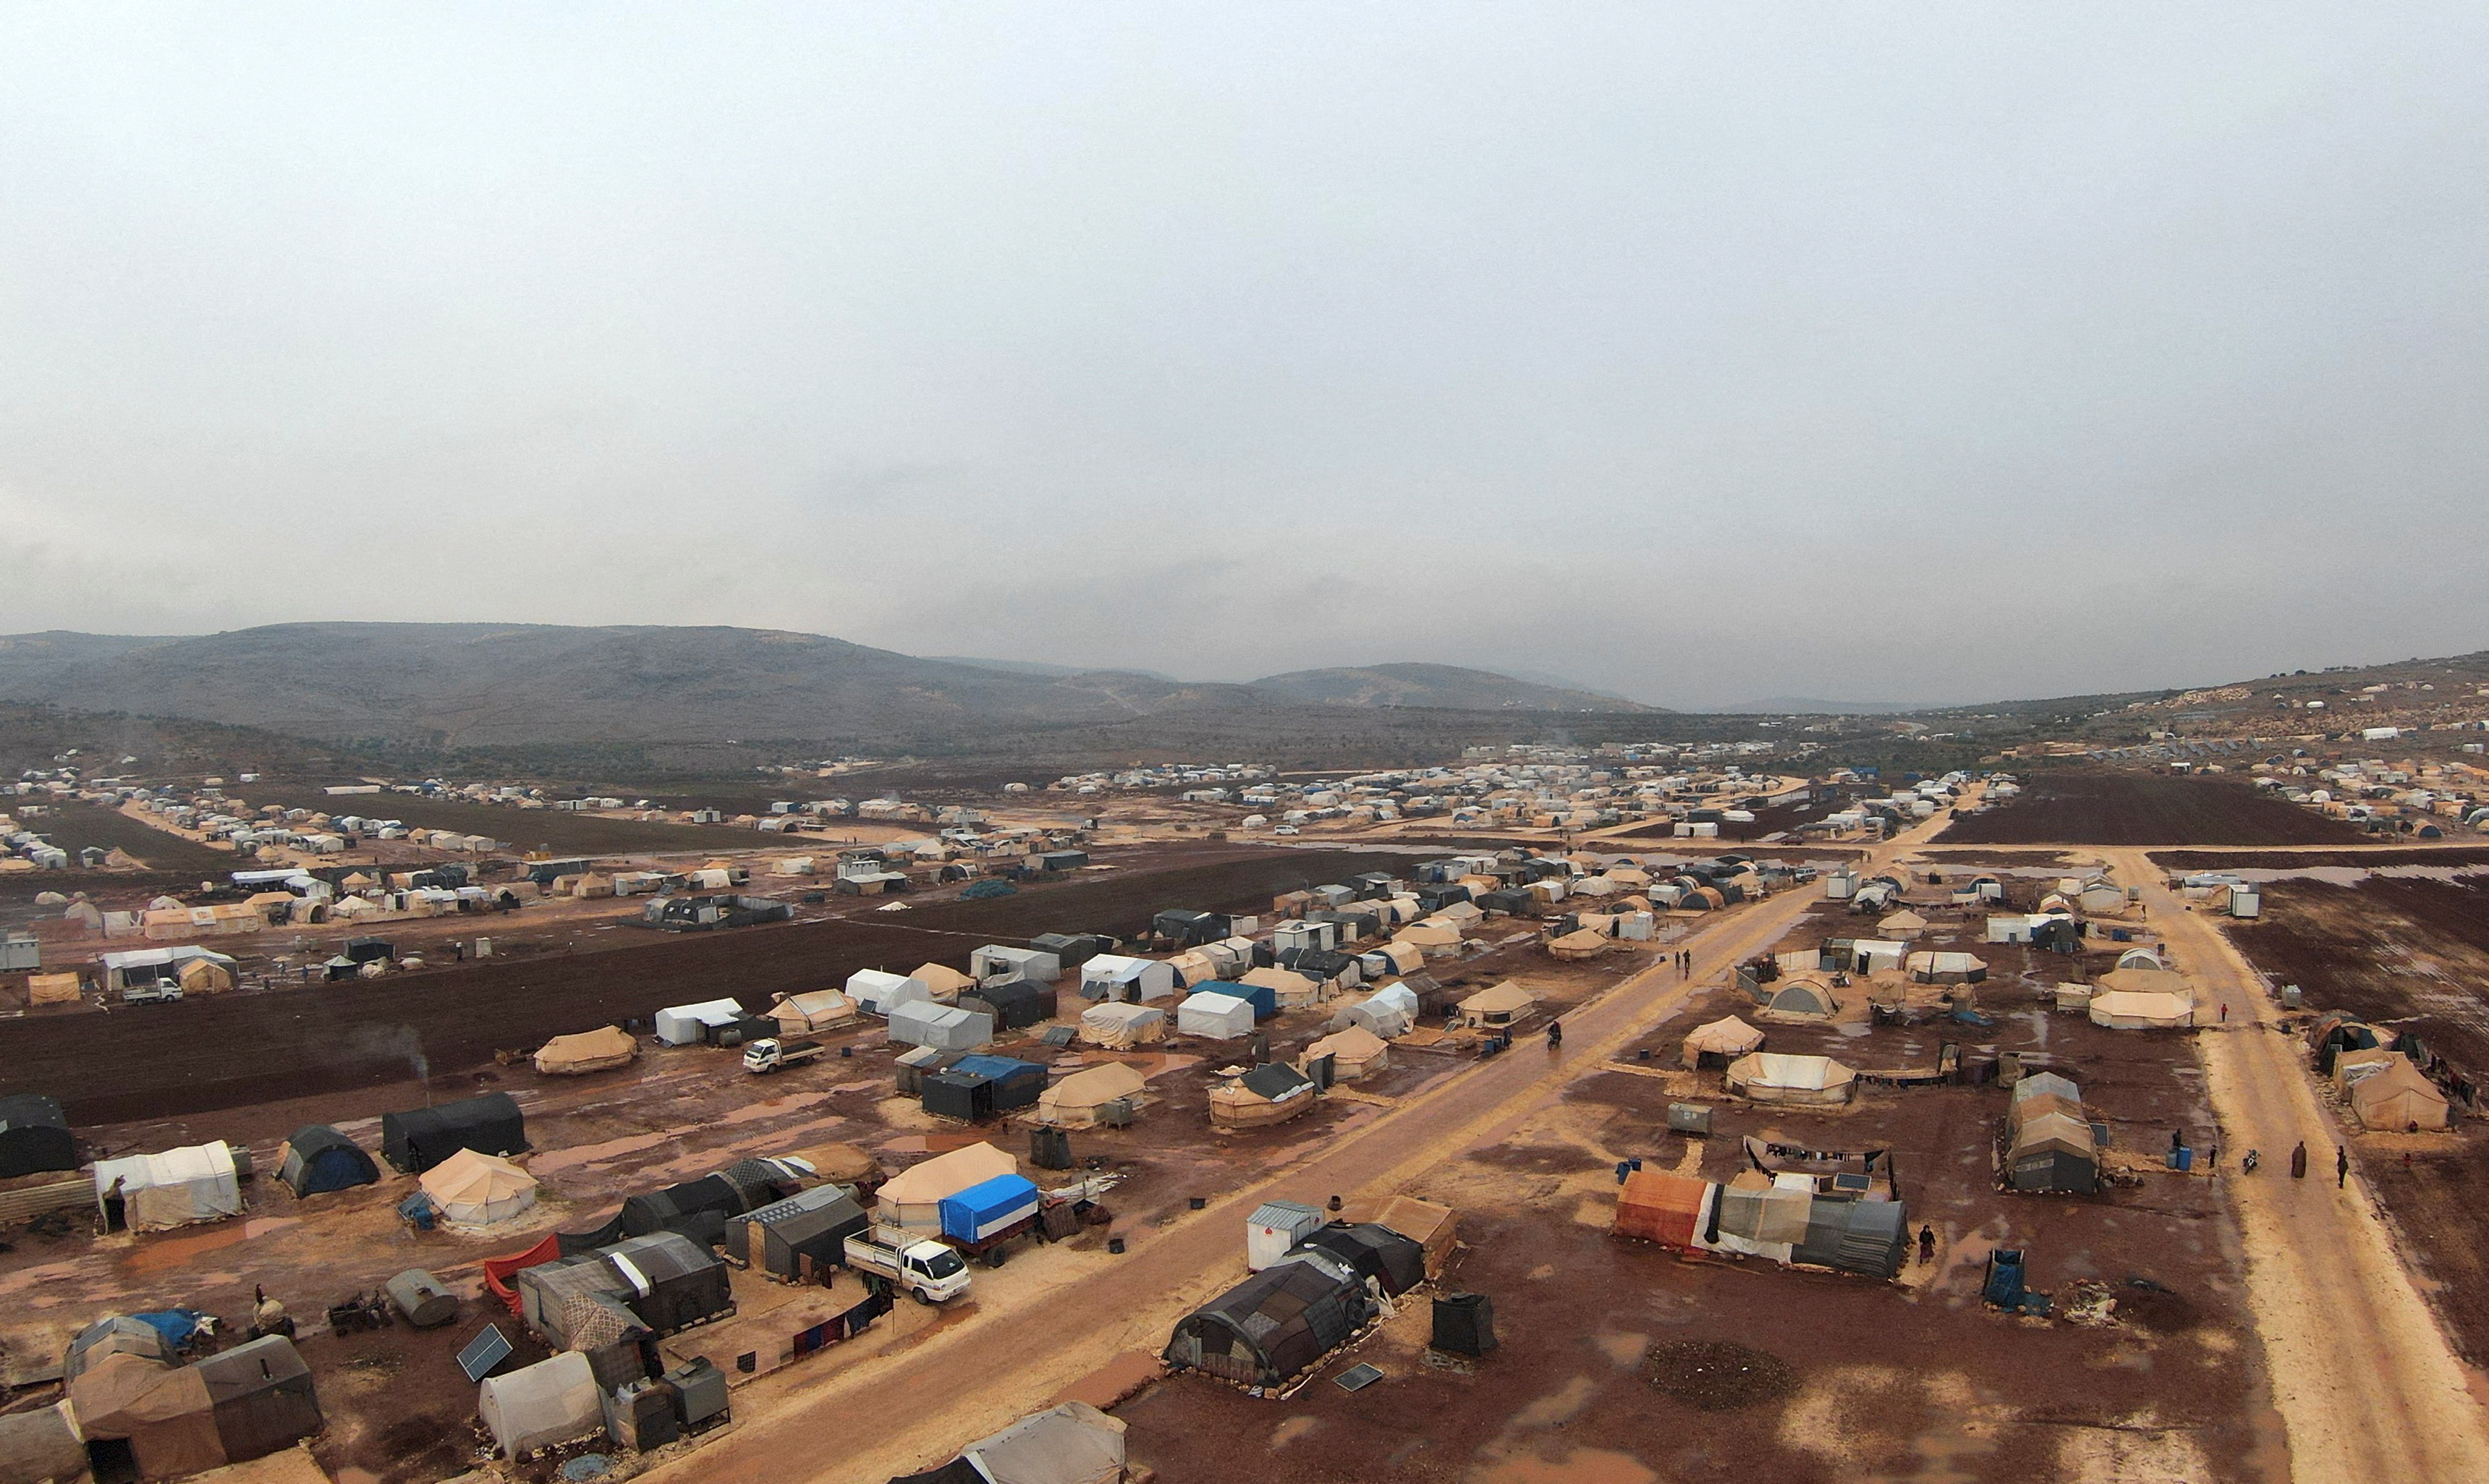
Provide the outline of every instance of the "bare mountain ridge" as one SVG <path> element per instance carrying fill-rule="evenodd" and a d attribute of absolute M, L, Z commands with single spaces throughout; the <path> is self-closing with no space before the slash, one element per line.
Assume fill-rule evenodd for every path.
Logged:
<path fill-rule="evenodd" d="M 0 696 L 96 712 L 183 717 L 331 739 L 380 738 L 466 746 L 627 741 L 660 743 L 758 738 L 871 740 L 1076 727 L 1170 712 L 1379 705 L 1493 709 L 1621 711 L 1631 704 L 1451 667 L 1389 666 L 1352 671 L 1303 671 L 1247 685 L 1193 684 L 1119 671 L 1043 674 L 918 658 L 811 634 L 724 627 L 304 623 L 177 639 L 129 639 L 59 633 L 0 638 Z"/>

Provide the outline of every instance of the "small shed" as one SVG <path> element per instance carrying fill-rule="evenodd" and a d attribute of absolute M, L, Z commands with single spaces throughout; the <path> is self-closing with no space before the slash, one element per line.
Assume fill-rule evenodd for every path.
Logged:
<path fill-rule="evenodd" d="M 728 998 L 660 1009 L 654 1015 L 654 1034 L 660 1042 L 671 1047 L 699 1044 L 709 1039 L 709 1027 L 731 1024 L 743 1018 L 746 1013 L 735 999 Z"/>
<path fill-rule="evenodd" d="M 1326 1224 L 1326 1216 L 1315 1207 L 1288 1201 L 1269 1201 L 1256 1208 L 1245 1220 L 1245 1249 L 1248 1270 L 1258 1272 L 1283 1260 L 1302 1240 Z"/>
<path fill-rule="evenodd" d="M 730 1219 L 727 1229 L 727 1250 L 743 1257 L 752 1269 L 786 1281 L 795 1281 L 843 1264 L 844 1239 L 867 1232 L 872 1221 L 853 1197 L 836 1185 L 825 1184 Z"/>

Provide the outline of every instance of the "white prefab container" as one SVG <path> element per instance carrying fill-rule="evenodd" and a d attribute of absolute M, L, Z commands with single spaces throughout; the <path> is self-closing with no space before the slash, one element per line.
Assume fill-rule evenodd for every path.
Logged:
<path fill-rule="evenodd" d="M 696 1044 L 704 1041 L 704 1027 L 730 1023 L 744 1015 L 743 1008 L 733 998 L 663 1009 L 657 1012 L 654 1020 L 656 1038 L 664 1044 L 671 1046 Z"/>
<path fill-rule="evenodd" d="M 1273 1201 L 1258 1208 L 1247 1217 L 1245 1241 L 1248 1270 L 1260 1271 L 1280 1262 L 1298 1243 L 1324 1224 L 1326 1217 L 1314 1207 L 1284 1201 Z"/>
<path fill-rule="evenodd" d="M 930 985 L 918 979 L 878 970 L 860 970 L 851 974 L 845 985 L 845 995 L 864 1013 L 889 1019 L 899 1007 L 911 1003 L 931 1002 L 934 997 Z"/>
<path fill-rule="evenodd" d="M 2237 886 L 2230 890 L 2227 907 L 2228 915 L 2234 918 L 2255 918 L 2260 916 L 2261 906 L 2260 891 L 2252 887 Z"/>
<path fill-rule="evenodd" d="M 1251 1001 L 1221 993 L 1206 991 L 1189 995 L 1178 1008 L 1177 1028 L 1179 1034 L 1221 1040 L 1241 1038 L 1251 1035 L 1255 1017 Z"/>
<path fill-rule="evenodd" d="M 1858 879 L 1855 874 L 1847 871 L 1835 871 L 1824 878 L 1823 896 L 1826 899 L 1845 900 L 1854 896 L 1858 886 Z"/>
<path fill-rule="evenodd" d="M 1050 985 L 1060 978 L 1062 970 L 1058 955 L 1034 950 L 998 945 L 986 945 L 975 950 L 969 959 L 969 975 L 980 984 L 1005 983 L 1021 980 Z"/>

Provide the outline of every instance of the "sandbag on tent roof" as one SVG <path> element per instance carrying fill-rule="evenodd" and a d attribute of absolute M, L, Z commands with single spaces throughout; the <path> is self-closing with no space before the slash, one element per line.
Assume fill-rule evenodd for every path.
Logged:
<path fill-rule="evenodd" d="M 445 1222 L 455 1227 L 476 1228 L 514 1218 L 535 1204 L 537 1181 L 504 1158 L 461 1149 L 424 1173 L 419 1182 Z"/>
<path fill-rule="evenodd" d="M 1111 1002 L 1095 1006 L 1083 1012 L 1080 1022 L 1079 1040 L 1094 1045 L 1114 1049 L 1163 1041 L 1167 1033 L 1167 1018 L 1163 1011 L 1152 1006 Z"/>
<path fill-rule="evenodd" d="M 2092 995 L 2087 1012 L 2091 1022 L 2107 1028 L 2129 1030 L 2189 1028 L 2193 1024 L 2193 1003 L 2190 997 L 2162 993 L 2106 990 Z"/>
<path fill-rule="evenodd" d="M 403 1174 L 420 1174 L 462 1148 L 504 1156 L 526 1152 L 529 1147 L 525 1133 L 524 1117 L 515 1099 L 505 1093 L 494 1093 L 424 1108 L 383 1114 L 384 1156 Z"/>
<path fill-rule="evenodd" d="M 96 1162 L 94 1178 L 100 1211 L 115 1198 L 121 1201 L 127 1226 L 133 1232 L 162 1230 L 186 1224 L 219 1220 L 241 1213 L 244 1206 L 231 1145 L 221 1142 Z"/>
<path fill-rule="evenodd" d="M 574 1350 L 479 1384 L 478 1413 L 506 1458 L 515 1461 L 541 1448 L 587 1438 L 603 1430 L 603 1414 L 598 1384 L 586 1356 Z"/>
<path fill-rule="evenodd" d="M 636 1038 L 613 1024 L 596 1030 L 553 1038 L 537 1050 L 532 1060 L 537 1072 L 550 1075 L 584 1074 L 625 1067 L 638 1058 L 640 1048 Z"/>
<path fill-rule="evenodd" d="M 1730 1062 L 1760 1047 L 1766 1039 L 1764 1033 L 1736 1016 L 1732 1015 L 1698 1027 L 1683 1039 L 1680 1063 L 1687 1069 L 1698 1069 L 1705 1065 L 1724 1067 Z"/>
<path fill-rule="evenodd" d="M 820 990 L 780 996 L 767 1013 L 777 1021 L 782 1035 L 799 1036 L 837 1028 L 855 1022 L 861 1013 L 848 996 L 836 990 Z"/>
<path fill-rule="evenodd" d="M 331 1126 L 314 1125 L 299 1129 L 286 1141 L 279 1164 L 278 1176 L 299 1198 L 378 1182 L 379 1172 L 369 1154 Z"/>
<path fill-rule="evenodd" d="M 1120 1484 L 1126 1473 L 1125 1423 L 1084 1403 L 1071 1400 L 1022 1419 L 963 1448 L 960 1459 L 985 1484 Z"/>
<path fill-rule="evenodd" d="M 1855 1071 L 1830 1058 L 1757 1051 L 1736 1059 L 1727 1070 L 1728 1091 L 1752 1100 L 1830 1105 L 1847 1101 L 1853 1090 Z"/>
<path fill-rule="evenodd" d="M 1816 981 L 1802 979 L 1792 981 L 1770 991 L 1769 998 L 1756 1009 L 1757 1018 L 1788 1023 L 1819 1022 L 1831 1018 L 1837 1011 L 1838 1003 L 1831 989 Z"/>
<path fill-rule="evenodd" d="M 1048 1087 L 1039 1098 L 1036 1113 L 1040 1122 L 1060 1127 L 1083 1127 L 1096 1126 L 1107 1105 L 1118 1102 L 1136 1108 L 1145 1098 L 1146 1082 L 1138 1070 L 1120 1063 L 1108 1063 L 1073 1073 Z"/>
<path fill-rule="evenodd" d="M 1015 1156 L 989 1143 L 980 1142 L 930 1158 L 888 1180 L 877 1192 L 878 1220 L 921 1235 L 940 1232 L 940 1200 L 994 1178 L 1018 1173 Z"/>
<path fill-rule="evenodd" d="M 1178 1322 L 1162 1356 L 1173 1368 L 1196 1368 L 1238 1384 L 1270 1386 L 1281 1384 L 1319 1363 L 1325 1355 L 1355 1333 L 1374 1312 L 1364 1283 L 1355 1271 L 1327 1253 L 1300 1251 L 1243 1281 Z"/>

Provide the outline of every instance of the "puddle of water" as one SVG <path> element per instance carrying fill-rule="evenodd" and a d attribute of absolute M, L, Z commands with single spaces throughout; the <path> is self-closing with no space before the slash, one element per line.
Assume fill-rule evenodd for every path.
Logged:
<path fill-rule="evenodd" d="M 79 1265 L 73 1261 L 38 1266 L 0 1277 L 0 1295 L 14 1293 L 23 1289 L 72 1277 L 76 1273 Z"/>
<path fill-rule="evenodd" d="M 193 1236 L 154 1241 L 133 1248 L 126 1260 L 132 1271 L 149 1272 L 186 1265 L 195 1257 L 229 1246 L 276 1231 L 300 1224 L 299 1217 L 270 1217 L 229 1224 Z"/>
<path fill-rule="evenodd" d="M 1629 1454 L 1604 1449 L 1575 1448 L 1554 1461 L 1531 1457 L 1507 1459 L 1491 1466 L 1473 1475 L 1478 1484 L 1656 1484 L 1658 1474 Z"/>
<path fill-rule="evenodd" d="M 738 1125 L 777 1116 L 824 1101 L 831 1095 L 823 1093 L 811 1095 L 794 1095 L 745 1104 L 714 1120 L 719 1125 Z"/>
<path fill-rule="evenodd" d="M 617 1157 L 655 1147 L 675 1136 L 670 1132 L 659 1131 L 535 1155 L 529 1158 L 528 1167 L 530 1173 L 540 1179 L 546 1174 Z"/>

